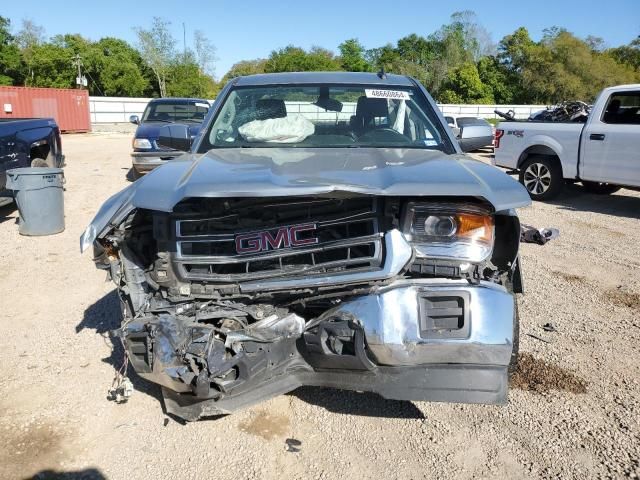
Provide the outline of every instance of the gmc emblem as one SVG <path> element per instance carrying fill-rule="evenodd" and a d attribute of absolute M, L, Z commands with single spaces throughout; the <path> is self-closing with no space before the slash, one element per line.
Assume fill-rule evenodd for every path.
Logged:
<path fill-rule="evenodd" d="M 304 224 L 288 227 L 281 227 L 276 232 L 272 231 L 254 232 L 235 236 L 235 245 L 237 254 L 249 254 L 272 250 L 277 250 L 283 248 L 304 246 L 318 244 L 319 242 L 318 238 L 314 236 L 309 236 L 306 238 L 300 238 L 301 232 L 311 232 L 316 230 L 317 224 Z"/>

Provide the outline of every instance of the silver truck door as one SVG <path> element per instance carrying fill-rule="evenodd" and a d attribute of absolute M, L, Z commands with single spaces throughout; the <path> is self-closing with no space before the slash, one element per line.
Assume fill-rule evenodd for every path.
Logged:
<path fill-rule="evenodd" d="M 581 153 L 580 178 L 586 180 L 633 186 L 640 186 L 640 90 L 635 91 L 619 91 L 611 93 L 604 103 L 604 108 L 594 110 L 583 132 Z"/>

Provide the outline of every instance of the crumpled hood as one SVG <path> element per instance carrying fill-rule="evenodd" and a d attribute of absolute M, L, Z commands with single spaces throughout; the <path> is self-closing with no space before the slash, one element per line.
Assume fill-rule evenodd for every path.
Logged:
<path fill-rule="evenodd" d="M 205 154 L 188 154 L 156 169 L 121 192 L 107 200 L 81 238 L 81 251 L 86 248 L 105 231 L 108 224 L 117 225 L 134 207 L 170 212 L 183 198 L 198 197 L 265 197 L 326 194 L 337 191 L 386 196 L 421 196 L 476 197 L 485 199 L 493 205 L 497 212 L 529 205 L 532 201 L 523 186 L 498 169 L 463 155 L 447 155 L 441 152 L 421 149 L 373 148 L 236 148 L 232 149 L 214 149 Z"/>

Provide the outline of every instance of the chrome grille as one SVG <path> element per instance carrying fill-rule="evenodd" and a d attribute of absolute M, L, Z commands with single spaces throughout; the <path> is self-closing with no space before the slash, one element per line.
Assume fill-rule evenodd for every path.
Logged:
<path fill-rule="evenodd" d="M 368 197 L 352 199 L 294 199 L 268 202 L 263 200 L 253 207 L 237 212 L 232 210 L 216 212 L 216 216 L 181 218 L 174 218 L 175 246 L 174 262 L 180 275 L 188 280 L 235 282 L 274 277 L 290 277 L 348 271 L 380 269 L 383 261 L 383 245 L 376 200 Z M 258 253 L 237 253 L 236 248 L 236 236 L 259 232 L 273 232 L 293 226 L 311 223 L 316 227 L 312 234 L 318 239 L 317 244 L 264 250 Z"/>

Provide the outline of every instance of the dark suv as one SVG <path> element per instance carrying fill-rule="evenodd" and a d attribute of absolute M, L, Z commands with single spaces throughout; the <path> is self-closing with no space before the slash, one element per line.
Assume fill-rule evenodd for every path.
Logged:
<path fill-rule="evenodd" d="M 210 103 L 208 100 L 192 98 L 160 98 L 151 100 L 146 107 L 141 119 L 136 115 L 130 116 L 130 121 L 138 126 L 132 142 L 133 149 L 132 156 L 132 175 L 135 179 L 181 153 L 161 147 L 157 144 L 158 132 L 161 127 L 170 123 L 187 124 L 191 138 L 195 137 L 200 129 L 202 123 L 210 107 Z"/>

